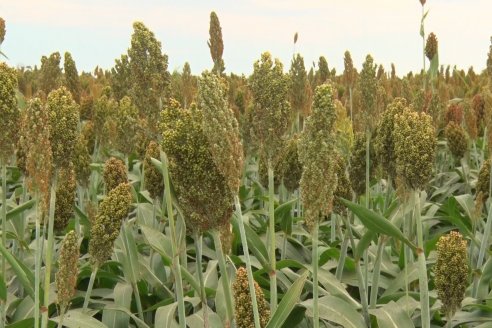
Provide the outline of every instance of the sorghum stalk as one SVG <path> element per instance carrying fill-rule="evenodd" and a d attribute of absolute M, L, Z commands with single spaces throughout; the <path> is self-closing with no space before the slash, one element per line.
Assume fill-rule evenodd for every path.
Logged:
<path fill-rule="evenodd" d="M 277 307 L 277 290 L 276 267 L 276 242 L 275 229 L 274 206 L 274 176 L 273 165 L 270 159 L 268 162 L 268 181 L 269 203 L 269 238 L 270 246 L 269 250 L 270 254 L 270 265 L 271 271 L 269 275 L 270 277 L 270 302 L 271 312 L 274 313 Z"/>
<path fill-rule="evenodd" d="M 39 208 L 40 197 L 39 194 L 36 196 L 35 227 L 36 249 L 35 258 L 35 289 L 34 312 L 34 317 L 35 323 L 34 328 L 39 328 L 40 310 L 40 286 L 41 280 L 40 282 L 41 270 L 41 243 L 42 243 L 40 235 L 40 222 L 41 220 Z"/>
<path fill-rule="evenodd" d="M 175 277 L 177 298 L 178 306 L 179 324 L 181 328 L 186 328 L 186 317 L 185 313 L 183 289 L 182 282 L 180 262 L 178 251 L 176 234 L 176 230 L 174 218 L 169 176 L 168 167 L 168 160 L 165 153 L 161 153 L 161 159 L 163 171 L 165 189 L 164 190 L 166 202 L 167 212 L 171 234 L 172 258 L 173 258 L 172 265 Z"/>
<path fill-rule="evenodd" d="M 226 264 L 225 257 L 222 246 L 219 230 L 215 229 L 212 232 L 215 248 L 217 256 L 219 263 L 219 267 L 221 274 L 222 282 L 222 286 L 224 291 L 226 306 L 226 312 L 227 318 L 229 325 L 233 325 L 232 324 L 234 317 L 234 308 L 231 288 Z"/>
<path fill-rule="evenodd" d="M 371 291 L 370 298 L 370 305 L 371 309 L 375 309 L 377 304 L 378 291 L 379 285 L 379 281 L 381 265 L 384 248 L 385 240 L 384 236 L 380 236 L 379 239 L 377 251 L 376 258 L 373 270 L 372 279 Z"/>
<path fill-rule="evenodd" d="M 248 245 L 244 225 L 239 197 L 237 194 L 234 199 L 235 201 L 236 214 L 238 219 L 240 233 L 240 237 L 242 244 L 244 254 L 245 258 L 249 289 L 252 302 L 253 312 L 254 318 L 255 328 L 260 328 L 260 321 L 259 312 L 254 282 Z"/>
<path fill-rule="evenodd" d="M 200 285 L 200 300 L 201 298 L 203 312 L 204 328 L 208 328 L 209 326 L 208 309 L 207 298 L 205 290 L 203 274 L 202 261 L 202 252 L 203 238 L 203 234 L 196 232 L 194 237 L 195 241 L 196 255 L 196 268 L 199 281 Z"/>
<path fill-rule="evenodd" d="M 6 202 L 7 184 L 6 185 L 7 172 L 6 163 L 2 163 L 2 245 L 6 248 L 7 241 L 6 236 L 6 230 L 7 206 Z M 1 312 L 0 323 L 3 328 L 6 318 L 6 303 L 3 301 L 0 308 Z M 6 278 L 6 260 L 4 256 L 2 256 L 2 277 Z"/>
<path fill-rule="evenodd" d="M 313 277 L 313 328 L 319 328 L 319 321 L 318 292 L 318 261 L 319 257 L 318 250 L 318 226 L 319 224 L 317 219 L 314 224 L 312 238 L 312 255 Z"/>
<path fill-rule="evenodd" d="M 83 312 L 86 312 L 88 307 L 89 302 L 93 287 L 97 273 L 97 272 L 99 268 L 98 266 L 94 267 L 93 267 L 89 282 L 88 286 L 84 300 L 83 307 Z"/>
<path fill-rule="evenodd" d="M 429 295 L 428 286 L 427 271 L 426 260 L 424 250 L 423 233 L 421 216 L 420 201 L 420 190 L 414 190 L 413 193 L 415 209 L 414 213 L 415 217 L 415 223 L 417 227 L 418 256 L 419 274 L 419 281 L 420 299 L 421 307 L 422 327 L 426 328 L 430 328 L 430 318 Z"/>

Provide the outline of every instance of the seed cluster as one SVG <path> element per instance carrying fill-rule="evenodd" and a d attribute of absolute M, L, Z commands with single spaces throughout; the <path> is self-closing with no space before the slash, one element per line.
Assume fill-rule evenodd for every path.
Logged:
<path fill-rule="evenodd" d="M 72 230 L 66 234 L 62 242 L 58 262 L 58 271 L 55 276 L 55 281 L 57 293 L 57 302 L 61 309 L 65 309 L 69 306 L 71 299 L 75 296 L 78 273 L 78 260 L 80 255 L 79 248 L 78 238 L 74 230 Z"/>
<path fill-rule="evenodd" d="M 151 158 L 160 159 L 160 147 L 158 143 L 151 141 L 148 146 L 146 152 L 144 160 L 144 179 L 146 188 L 149 192 L 150 196 L 154 199 L 162 197 L 164 189 L 164 184 L 162 175 L 158 169 L 152 164 Z"/>
<path fill-rule="evenodd" d="M 76 188 L 76 181 L 75 172 L 73 164 L 66 167 L 62 167 L 58 172 L 58 179 L 57 183 L 56 196 L 54 225 L 55 229 L 59 230 L 63 230 L 67 225 L 69 220 L 73 217 L 74 211 L 75 198 Z"/>
<path fill-rule="evenodd" d="M 114 157 L 109 158 L 104 165 L 104 170 L 103 175 L 106 188 L 106 192 L 109 192 L 118 186 L 119 184 L 128 182 L 127 169 L 123 161 Z"/>
<path fill-rule="evenodd" d="M 442 303 L 442 311 L 448 315 L 452 315 L 461 307 L 461 303 L 464 297 L 465 291 L 468 285 L 468 275 L 469 271 L 467 253 L 467 243 L 459 232 L 453 231 L 446 235 L 441 236 L 437 244 L 437 260 L 434 267 L 435 281 L 438 296 Z"/>
<path fill-rule="evenodd" d="M 0 62 L 0 142 L 0 162 L 6 163 L 14 153 L 16 144 L 19 137 L 18 133 L 19 127 L 20 113 L 17 104 L 16 92 L 17 84 L 16 71 L 3 62 Z"/>
<path fill-rule="evenodd" d="M 445 135 L 449 149 L 455 158 L 459 160 L 463 157 L 468 147 L 468 139 L 466 133 L 462 127 L 451 121 L 446 127 L 445 131 Z"/>
<path fill-rule="evenodd" d="M 235 306 L 235 316 L 236 326 L 239 328 L 255 328 L 253 310 L 251 298 L 249 290 L 249 284 L 246 268 L 240 267 L 236 273 L 236 278 L 232 286 Z M 265 328 L 270 318 L 270 309 L 263 295 L 263 291 L 255 281 L 254 285 L 257 302 L 260 321 L 260 327 Z"/>

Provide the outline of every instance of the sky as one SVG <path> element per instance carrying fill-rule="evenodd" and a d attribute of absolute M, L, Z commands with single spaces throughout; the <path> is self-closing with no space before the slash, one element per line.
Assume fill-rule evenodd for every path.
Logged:
<path fill-rule="evenodd" d="M 303 55 L 307 70 L 322 55 L 326 57 L 330 68 L 335 67 L 338 73 L 343 72 L 343 53 L 350 50 L 355 65 L 359 70 L 367 54 L 371 54 L 377 63 L 389 70 L 391 63 L 395 63 L 397 74 L 402 75 L 422 68 L 422 40 L 419 33 L 422 10 L 419 0 L 234 0 L 194 0 L 138 0 L 0 0 L 0 16 L 6 20 L 7 34 L 1 49 L 9 58 L 9 65 L 39 66 L 41 56 L 55 52 L 71 52 L 79 71 L 91 71 L 97 66 L 108 69 L 114 66 L 114 61 L 129 48 L 133 21 L 141 21 L 155 33 L 169 59 L 169 71 L 181 70 L 185 62 L 189 62 L 194 75 L 213 66 L 207 43 L 210 11 L 216 11 L 221 24 L 224 42 L 224 60 L 227 72 L 250 74 L 254 63 L 265 50 L 281 60 L 287 71 L 294 51 Z M 425 22 L 425 34 L 433 32 L 438 36 L 440 63 L 466 69 L 472 65 L 477 73 L 484 69 L 492 35 L 492 0 L 427 0 L 425 7 L 429 12 Z M 293 37 L 297 31 L 299 38 L 294 48 Z"/>

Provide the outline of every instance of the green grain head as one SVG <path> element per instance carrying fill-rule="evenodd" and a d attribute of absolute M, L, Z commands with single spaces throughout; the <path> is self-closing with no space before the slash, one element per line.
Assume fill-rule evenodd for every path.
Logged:
<path fill-rule="evenodd" d="M 432 31 L 428 36 L 426 43 L 425 50 L 425 54 L 429 61 L 431 61 L 438 52 L 438 41 L 436 36 Z"/>
<path fill-rule="evenodd" d="M 85 138 L 83 134 L 79 134 L 77 140 L 74 152 L 74 156 L 73 161 L 76 175 L 76 179 L 79 185 L 86 187 L 88 186 L 91 173 L 90 165 L 91 163 L 91 157 L 89 153 L 88 146 L 88 142 Z"/>
<path fill-rule="evenodd" d="M 109 192 L 118 186 L 119 184 L 128 182 L 127 169 L 123 161 L 114 157 L 112 157 L 105 162 L 103 175 L 104 181 L 106 188 L 106 192 Z"/>
<path fill-rule="evenodd" d="M 441 236 L 437 244 L 437 260 L 434 266 L 435 283 L 438 296 L 442 303 L 442 310 L 446 315 L 451 316 L 461 307 L 461 303 L 464 298 L 465 291 L 468 285 L 468 277 L 469 271 L 467 253 L 467 243 L 459 232 L 451 231 L 448 235 Z"/>
<path fill-rule="evenodd" d="M 483 201 L 486 201 L 489 196 L 490 178 L 490 172 L 492 159 L 487 159 L 489 160 L 484 161 L 480 169 L 477 182 L 476 189 L 476 194 L 482 193 L 482 197 Z"/>
<path fill-rule="evenodd" d="M 346 208 L 341 201 L 340 198 L 343 198 L 348 200 L 352 200 L 353 191 L 351 186 L 351 182 L 347 173 L 347 164 L 344 158 L 339 152 L 335 152 L 335 171 L 337 178 L 337 186 L 336 190 L 334 194 L 334 212 L 341 215 L 345 213 Z"/>
<path fill-rule="evenodd" d="M 272 160 L 278 155 L 282 147 L 282 140 L 289 128 L 290 124 L 290 105 L 288 100 L 290 85 L 289 75 L 284 74 L 282 63 L 277 59 L 273 60 L 269 52 L 262 54 L 261 59 L 255 62 L 253 74 L 251 76 L 249 82 L 253 98 L 253 103 L 251 111 L 252 120 L 251 131 L 253 141 L 265 158 Z"/>
<path fill-rule="evenodd" d="M 455 158 L 456 160 L 460 160 L 464 155 L 467 150 L 468 146 L 468 139 L 465 130 L 459 125 L 451 121 L 448 124 L 445 129 L 445 136 L 447 140 L 447 144 L 449 149 Z"/>
<path fill-rule="evenodd" d="M 375 149 L 380 162 L 386 174 L 394 180 L 396 177 L 396 166 L 395 143 L 394 138 L 395 120 L 395 116 L 402 113 L 407 104 L 406 100 L 403 98 L 395 98 L 387 107 L 386 111 L 382 115 L 378 128 L 378 133 L 375 139 Z"/>
<path fill-rule="evenodd" d="M 78 275 L 79 272 L 78 267 L 78 262 L 80 254 L 77 234 L 73 230 L 66 234 L 62 242 L 58 262 L 58 271 L 55 276 L 55 281 L 57 293 L 57 303 L 62 311 L 70 305 L 70 302 L 75 295 Z"/>
<path fill-rule="evenodd" d="M 55 168 L 68 167 L 69 163 L 73 161 L 74 151 L 78 136 L 79 112 L 78 107 L 73 99 L 71 94 L 64 86 L 51 92 L 48 96 L 46 105 L 49 111 L 50 123 L 50 139 L 53 155 L 53 163 Z"/>
<path fill-rule="evenodd" d="M 90 234 L 89 249 L 89 253 L 91 257 L 91 262 L 94 267 L 100 267 L 104 262 L 110 258 L 113 251 L 114 242 L 118 237 L 123 220 L 128 216 L 132 201 L 131 186 L 127 183 L 120 183 L 117 187 L 110 191 L 104 200 L 100 203 L 98 213 L 92 223 Z"/>
<path fill-rule="evenodd" d="M 70 163 L 70 165 L 66 167 L 62 167 L 58 172 L 58 179 L 56 192 L 55 215 L 54 225 L 56 230 L 63 230 L 67 225 L 70 219 L 74 214 L 74 210 L 76 187 L 76 179 L 75 172 L 73 164 Z"/>
<path fill-rule="evenodd" d="M 118 115 L 115 116 L 116 120 L 117 134 L 116 139 L 114 143 L 117 150 L 127 155 L 133 152 L 135 147 L 138 117 L 138 111 L 137 107 L 133 105 L 131 98 L 125 95 L 119 102 Z"/>
<path fill-rule="evenodd" d="M 284 185 L 289 192 L 293 192 L 298 189 L 302 174 L 302 166 L 299 160 L 298 150 L 299 136 L 295 134 L 292 138 L 285 142 L 281 154 L 281 156 L 278 162 L 277 167 L 278 176 L 282 179 Z"/>
<path fill-rule="evenodd" d="M 216 166 L 225 179 L 232 193 L 237 194 L 242 176 L 243 160 L 243 148 L 241 143 L 238 123 L 233 112 L 229 107 L 227 96 L 227 88 L 224 80 L 217 75 L 209 72 L 204 72 L 199 80 L 198 89 L 198 105 L 203 114 L 203 132 L 207 139 L 214 162 Z"/>
<path fill-rule="evenodd" d="M 366 133 L 358 132 L 355 136 L 354 145 L 352 149 L 350 157 L 350 161 L 349 174 L 352 188 L 356 195 L 361 195 L 365 193 L 366 165 Z M 376 153 L 374 149 L 373 143 L 370 143 L 370 153 L 369 151 L 370 159 L 370 177 L 374 176 L 376 170 L 377 164 L 377 158 Z M 379 138 L 376 135 L 375 139 Z"/>
<path fill-rule="evenodd" d="M 437 143 L 435 132 L 431 117 L 425 113 L 419 113 L 415 112 L 410 108 L 405 108 L 401 114 L 397 114 L 395 121 L 394 138 L 396 161 L 396 173 L 400 181 L 406 189 L 419 190 L 423 189 L 429 181 L 431 177 L 435 159 Z"/>
<path fill-rule="evenodd" d="M 153 199 L 161 198 L 163 194 L 164 188 L 164 184 L 162 175 L 158 169 L 152 164 L 151 158 L 154 158 L 160 160 L 160 147 L 158 143 L 151 141 L 148 146 L 146 152 L 144 160 L 144 176 L 145 186 L 148 191 L 150 195 Z"/>
<path fill-rule="evenodd" d="M 187 225 L 196 231 L 201 232 L 219 227 L 229 220 L 232 212 L 232 202 L 234 197 L 227 180 L 216 165 L 203 129 L 203 118 L 202 111 L 194 105 L 184 110 L 176 100 L 171 99 L 168 106 L 162 111 L 162 148 L 169 158 L 169 167 L 172 180 L 175 187 L 178 200 L 185 214 Z"/>
<path fill-rule="evenodd" d="M 249 290 L 249 286 L 247 272 L 246 268 L 240 267 L 236 273 L 236 278 L 232 286 L 235 308 L 235 321 L 238 328 L 255 328 L 253 310 L 251 298 Z M 270 311 L 269 306 L 264 297 L 262 289 L 259 286 L 255 280 L 254 285 L 257 302 L 261 328 L 266 327 L 270 317 Z"/>
<path fill-rule="evenodd" d="M 6 164 L 14 154 L 17 141 L 19 137 L 20 112 L 17 106 L 17 100 L 16 96 L 17 82 L 16 71 L 3 62 L 0 62 L 0 142 L 0 163 Z"/>
<path fill-rule="evenodd" d="M 337 186 L 337 177 L 335 171 L 335 153 L 336 133 L 335 128 L 336 114 L 333 97 L 333 90 L 331 84 L 324 84 L 316 88 L 314 97 L 312 114 L 306 120 L 304 129 L 300 137 L 298 145 L 298 150 L 299 160 L 303 166 L 303 170 L 300 182 L 301 197 L 305 210 L 304 218 L 307 226 L 311 229 L 316 221 L 328 216 L 332 210 L 334 193 Z"/>

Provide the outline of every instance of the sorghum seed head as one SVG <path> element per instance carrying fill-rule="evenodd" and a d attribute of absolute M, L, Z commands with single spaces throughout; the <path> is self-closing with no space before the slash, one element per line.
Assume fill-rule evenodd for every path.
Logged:
<path fill-rule="evenodd" d="M 428 182 L 432 174 L 436 152 L 437 142 L 434 128 L 431 117 L 424 113 L 418 113 L 409 108 L 405 108 L 402 113 L 396 115 L 394 134 L 396 161 L 396 172 L 405 186 L 409 189 L 418 190 L 422 189 Z"/>
<path fill-rule="evenodd" d="M 471 103 L 467 102 L 465 108 L 464 119 L 466 126 L 467 131 L 469 136 L 472 140 L 476 140 L 478 138 L 478 134 L 479 122 L 477 118 L 476 112 L 473 108 Z"/>
<path fill-rule="evenodd" d="M 352 192 L 351 184 L 350 180 L 347 174 L 347 169 L 345 159 L 337 151 L 335 154 L 336 159 L 335 162 L 335 170 L 337 178 L 337 187 L 335 192 L 334 205 L 334 212 L 341 215 L 343 214 L 346 208 L 340 200 L 340 197 L 351 201 L 353 190 Z"/>
<path fill-rule="evenodd" d="M 441 236 L 437 244 L 437 260 L 434 267 L 435 283 L 438 295 L 442 303 L 442 311 L 448 315 L 453 315 L 461 306 L 465 291 L 468 285 L 468 275 L 469 269 L 467 255 L 467 244 L 459 232 L 451 231 L 448 235 Z"/>
<path fill-rule="evenodd" d="M 58 262 L 58 271 L 55 276 L 55 281 L 57 292 L 57 302 L 61 309 L 66 309 L 70 303 L 71 299 L 75 296 L 75 290 L 77 282 L 78 272 L 78 260 L 80 255 L 79 248 L 78 238 L 74 230 L 72 230 L 66 234 L 62 242 Z"/>
<path fill-rule="evenodd" d="M 0 18 L 0 44 L 2 44 L 5 38 L 6 30 L 5 24 L 5 20 L 1 17 Z"/>
<path fill-rule="evenodd" d="M 6 164 L 10 157 L 14 155 L 15 149 L 19 135 L 18 135 L 20 119 L 20 112 L 17 106 L 17 100 L 16 96 L 17 82 L 16 71 L 3 62 L 0 62 L 0 144 L 0 162 Z"/>
<path fill-rule="evenodd" d="M 483 200 L 486 201 L 489 196 L 490 178 L 490 172 L 492 159 L 487 159 L 489 160 L 484 161 L 480 169 L 477 182 L 476 189 L 476 194 L 482 193 L 483 197 Z"/>
<path fill-rule="evenodd" d="M 203 132 L 207 139 L 215 163 L 218 169 L 225 179 L 233 195 L 238 192 L 242 175 L 243 161 L 243 149 L 240 137 L 238 123 L 234 115 L 233 111 L 229 108 L 227 96 L 227 88 L 224 80 L 217 75 L 209 72 L 204 72 L 199 80 L 198 89 L 198 105 L 202 111 L 203 115 Z"/>
<path fill-rule="evenodd" d="M 302 174 L 302 166 L 299 160 L 298 150 L 299 136 L 295 135 L 291 138 L 285 142 L 277 168 L 278 176 L 282 178 L 284 185 L 288 191 L 293 192 L 299 188 L 299 184 Z M 275 177 L 277 174 L 275 171 Z"/>
<path fill-rule="evenodd" d="M 425 50 L 426 57 L 431 61 L 438 52 L 438 42 L 437 38 L 435 34 L 431 32 L 428 36 L 426 43 Z"/>
<path fill-rule="evenodd" d="M 300 182 L 301 198 L 303 202 L 305 210 L 305 221 L 309 229 L 312 229 L 316 221 L 320 220 L 330 214 L 332 210 L 334 193 L 337 187 L 337 177 L 335 173 L 335 159 L 333 155 L 335 150 L 336 136 L 335 126 L 336 114 L 333 98 L 333 90 L 331 84 L 324 84 L 317 87 L 315 93 L 312 113 L 307 119 L 298 144 L 298 152 L 299 160 L 303 166 L 303 170 Z"/>
<path fill-rule="evenodd" d="M 395 145 L 393 134 L 394 134 L 395 122 L 395 116 L 403 112 L 403 110 L 407 105 L 407 101 L 403 98 L 395 98 L 387 107 L 386 111 L 382 115 L 378 128 L 378 133 L 375 139 L 375 149 L 380 162 L 387 175 L 393 179 L 396 177 L 396 170 Z"/>
<path fill-rule="evenodd" d="M 87 143 L 87 149 L 90 155 L 94 152 L 95 144 L 95 140 L 94 125 L 92 121 L 86 121 L 82 126 L 81 130 L 81 134 L 86 141 Z"/>
<path fill-rule="evenodd" d="M 106 187 L 106 192 L 110 191 L 117 187 L 119 184 L 128 182 L 127 173 L 127 169 L 123 161 L 114 157 L 109 158 L 104 165 L 104 170 L 103 174 L 104 180 Z"/>
<path fill-rule="evenodd" d="M 125 154 L 129 154 L 133 152 L 135 143 L 137 127 L 138 115 L 138 110 L 132 102 L 132 100 L 128 96 L 124 96 L 119 102 L 118 115 L 116 115 L 116 123 L 117 133 L 115 143 L 115 148 Z"/>
<path fill-rule="evenodd" d="M 93 222 L 92 222 L 89 245 L 89 253 L 91 256 L 91 262 L 94 267 L 98 267 L 111 257 L 113 250 L 114 243 L 119 234 L 122 223 L 129 213 L 132 200 L 131 188 L 128 183 L 120 183 L 117 187 L 110 191 L 104 200 L 100 204 L 98 213 Z"/>
<path fill-rule="evenodd" d="M 53 155 L 53 163 L 56 168 L 66 167 L 73 160 L 74 150 L 78 135 L 79 113 L 78 106 L 72 98 L 71 94 L 64 86 L 49 93 L 46 105 L 48 109 L 50 120 L 50 139 Z"/>
<path fill-rule="evenodd" d="M 366 140 L 367 138 L 366 133 L 360 133 L 360 132 L 355 135 L 354 145 L 350 156 L 350 160 L 349 175 L 351 183 L 352 188 L 356 195 L 361 195 L 365 193 L 365 186 L 366 164 Z M 373 143 L 370 143 L 370 176 L 374 175 L 377 164 L 377 158 L 376 153 L 374 150 Z"/>
<path fill-rule="evenodd" d="M 52 153 L 50 139 L 50 119 L 47 107 L 43 105 L 42 101 L 38 98 L 33 98 L 28 104 L 25 113 L 21 131 L 22 136 L 20 140 L 21 145 L 21 149 L 25 152 L 27 177 L 27 185 L 30 191 L 34 193 L 39 192 L 42 200 L 41 204 L 42 210 L 46 209 L 47 205 L 46 201 L 49 196 L 49 191 L 52 173 Z"/>
<path fill-rule="evenodd" d="M 56 230 L 63 230 L 67 226 L 68 222 L 73 216 L 74 212 L 74 208 L 76 188 L 76 180 L 74 167 L 72 163 L 67 167 L 62 167 L 58 172 L 58 177 L 56 193 L 56 198 L 55 209 L 54 226 Z"/>
<path fill-rule="evenodd" d="M 232 287 L 233 291 L 235 308 L 235 320 L 238 328 L 255 328 L 253 310 L 251 298 L 249 290 L 249 286 L 247 270 L 242 267 L 237 270 L 235 280 Z M 255 281 L 254 283 L 255 293 L 257 302 L 261 328 L 265 328 L 270 318 L 270 311 L 269 306 L 263 295 L 263 291 Z"/>
<path fill-rule="evenodd" d="M 200 233 L 220 226 L 229 221 L 232 210 L 233 195 L 226 180 L 215 163 L 203 130 L 203 120 L 202 111 L 193 104 L 189 109 L 181 108 L 179 102 L 172 99 L 162 112 L 162 125 L 163 135 L 162 148 L 169 158 L 169 169 L 180 205 L 181 205 L 187 221 L 187 226 Z"/>
<path fill-rule="evenodd" d="M 463 107 L 459 104 L 455 103 L 451 103 L 448 107 L 446 111 L 445 118 L 446 124 L 452 121 L 456 123 L 457 124 L 461 124 L 463 120 Z"/>
<path fill-rule="evenodd" d="M 466 134 L 463 128 L 455 123 L 453 122 L 449 122 L 445 129 L 445 135 L 449 149 L 457 161 L 462 158 L 467 150 L 468 142 Z"/>
<path fill-rule="evenodd" d="M 74 153 L 74 164 L 77 182 L 79 183 L 79 185 L 87 187 L 88 185 L 91 172 L 90 166 L 91 162 L 91 157 L 88 150 L 88 143 L 83 134 L 79 134 L 75 148 Z"/>
<path fill-rule="evenodd" d="M 277 59 L 273 60 L 270 53 L 266 52 L 262 54 L 261 59 L 255 62 L 253 73 L 250 78 L 249 83 L 252 92 L 253 102 L 253 106 L 251 110 L 252 119 L 251 132 L 253 140 L 262 155 L 266 158 L 272 160 L 277 156 L 282 146 L 282 140 L 289 127 L 291 110 L 288 98 L 290 84 L 288 75 L 283 73 L 283 64 Z"/>
<path fill-rule="evenodd" d="M 164 184 L 162 175 L 158 169 L 152 164 L 151 158 L 154 158 L 160 160 L 160 148 L 159 144 L 154 141 L 151 141 L 148 146 L 145 156 L 144 163 L 144 176 L 145 186 L 149 193 L 152 198 L 154 199 L 162 197 L 164 189 Z"/>
<path fill-rule="evenodd" d="M 232 244 L 234 237 L 232 229 L 232 226 L 230 222 L 226 222 L 226 223 L 219 227 L 220 238 L 223 252 L 228 255 L 231 252 Z"/>

